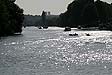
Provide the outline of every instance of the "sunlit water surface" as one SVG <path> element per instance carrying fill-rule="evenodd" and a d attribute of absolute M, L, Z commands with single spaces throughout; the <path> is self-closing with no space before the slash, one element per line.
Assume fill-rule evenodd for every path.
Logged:
<path fill-rule="evenodd" d="M 110 31 L 83 31 L 72 29 L 73 30 L 69 32 L 65 32 L 63 31 L 64 29 L 63 28 L 51 27 L 49 29 L 45 30 L 40 30 L 35 27 L 28 27 L 24 29 L 22 35 L 18 35 L 6 37 L 2 37 L 0 40 L 0 75 L 112 75 L 112 32 Z M 69 34 L 73 34 L 77 32 L 78 36 L 69 36 Z M 92 36 L 87 36 L 84 34 L 88 33 Z"/>

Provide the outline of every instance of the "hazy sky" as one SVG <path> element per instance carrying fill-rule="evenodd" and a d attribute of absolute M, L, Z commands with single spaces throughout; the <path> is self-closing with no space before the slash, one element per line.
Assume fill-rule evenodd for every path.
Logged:
<path fill-rule="evenodd" d="M 43 10 L 48 11 L 50 11 L 52 15 L 53 14 L 59 14 L 65 11 L 66 11 L 66 9 L 69 3 L 70 3 L 74 0 L 16 0 L 16 4 L 17 4 L 22 8 L 24 9 L 24 13 L 27 14 L 35 14 L 40 15 Z M 112 0 L 104 0 L 102 1 L 110 2 L 111 4 Z"/>

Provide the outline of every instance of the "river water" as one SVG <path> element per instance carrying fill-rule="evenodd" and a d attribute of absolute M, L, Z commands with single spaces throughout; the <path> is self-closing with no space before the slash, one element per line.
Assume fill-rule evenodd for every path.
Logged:
<path fill-rule="evenodd" d="M 24 29 L 23 30 L 22 35 L 18 35 L 6 37 L 2 37 L 0 40 L 0 75 L 112 75 L 112 32 L 110 31 L 83 31 L 72 29 L 73 30 L 69 32 L 65 32 L 63 31 L 64 29 L 63 28 L 53 27 L 51 27 L 45 30 L 40 30 L 35 27 L 28 27 Z M 77 32 L 78 36 L 70 36 L 68 35 L 73 33 L 73 34 Z M 87 36 L 84 34 L 88 33 L 92 36 Z"/>

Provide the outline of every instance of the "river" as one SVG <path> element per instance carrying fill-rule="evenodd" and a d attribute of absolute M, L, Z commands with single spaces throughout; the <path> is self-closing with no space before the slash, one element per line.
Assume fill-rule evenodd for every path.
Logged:
<path fill-rule="evenodd" d="M 84 31 L 73 29 L 71 30 L 73 31 L 66 32 L 62 31 L 65 29 L 56 27 L 51 27 L 47 29 L 42 29 L 40 30 L 35 27 L 27 27 L 23 29 L 22 35 L 17 35 L 5 37 L 2 37 L 0 40 L 0 75 L 112 75 L 112 32 L 110 31 Z M 73 34 L 77 32 L 78 36 L 69 36 L 69 34 Z M 86 36 L 85 34 L 89 32 L 90 36 Z"/>

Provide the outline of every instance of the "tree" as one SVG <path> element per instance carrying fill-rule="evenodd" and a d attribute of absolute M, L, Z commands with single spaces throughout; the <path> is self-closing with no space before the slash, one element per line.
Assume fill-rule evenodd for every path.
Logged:
<path fill-rule="evenodd" d="M 112 28 L 112 4 L 109 4 L 105 2 L 98 0 L 94 2 L 94 0 L 74 0 L 73 2 L 68 5 L 67 10 L 65 13 L 61 14 L 60 15 L 60 22 L 61 26 L 67 27 L 65 26 L 74 27 L 79 27 L 77 26 L 86 27 L 100 27 L 100 26 L 110 30 L 112 30 L 111 26 Z"/>
<path fill-rule="evenodd" d="M 8 35 L 20 32 L 22 31 L 22 24 L 24 17 L 23 13 L 23 9 L 20 9 L 15 3 L 14 4 L 15 0 L 0 0 L 0 22 L 1 20 L 0 25 L 0 36 Z"/>
<path fill-rule="evenodd" d="M 96 9 L 94 4 L 94 0 L 75 0 L 70 4 L 69 4 L 66 12 L 60 15 L 61 20 L 63 23 L 63 25 L 65 21 L 65 25 L 67 23 L 68 24 L 72 27 L 77 27 L 78 25 L 87 24 L 88 24 L 88 21 L 86 20 L 90 20 L 91 16 L 92 18 L 93 16 L 95 20 L 97 15 L 95 15 L 97 14 L 93 12 L 97 12 L 96 11 Z M 92 11 L 93 13 L 94 15 L 92 16 L 91 13 Z"/>
<path fill-rule="evenodd" d="M 8 17 L 9 17 L 7 9 L 5 4 L 4 1 L 0 0 L 0 36 L 5 35 L 7 35 L 3 33 L 6 33 L 7 29 L 5 28 L 7 28 L 9 23 L 8 22 Z"/>

